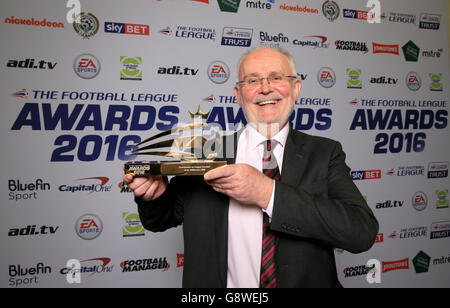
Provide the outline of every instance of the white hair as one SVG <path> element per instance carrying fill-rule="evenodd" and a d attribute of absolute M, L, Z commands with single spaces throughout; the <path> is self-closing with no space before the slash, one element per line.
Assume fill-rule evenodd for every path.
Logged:
<path fill-rule="evenodd" d="M 287 59 L 292 72 L 292 75 L 297 77 L 296 64 L 296 62 L 293 56 L 287 51 L 279 47 L 275 48 L 271 47 L 258 47 L 247 50 L 244 54 L 242 54 L 237 63 L 237 73 L 238 71 L 237 81 L 239 81 L 239 74 L 242 63 L 247 56 L 255 51 L 262 49 L 268 49 L 279 52 L 280 53 L 284 55 Z"/>

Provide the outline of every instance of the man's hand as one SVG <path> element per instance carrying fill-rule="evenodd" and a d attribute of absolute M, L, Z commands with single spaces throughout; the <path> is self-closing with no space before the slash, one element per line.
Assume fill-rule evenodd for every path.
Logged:
<path fill-rule="evenodd" d="M 218 192 L 225 194 L 243 204 L 254 205 L 258 206 L 261 208 L 266 209 L 270 200 L 272 193 L 274 181 L 256 169 L 246 164 L 236 164 L 232 165 L 229 165 L 208 171 L 204 176 L 205 181 L 210 185 Z"/>
<path fill-rule="evenodd" d="M 161 196 L 165 192 L 167 185 L 165 179 L 161 176 L 139 177 L 135 177 L 131 174 L 127 174 L 123 176 L 123 180 L 134 193 L 135 197 L 141 198 L 145 201 L 150 201 L 155 199 Z"/>

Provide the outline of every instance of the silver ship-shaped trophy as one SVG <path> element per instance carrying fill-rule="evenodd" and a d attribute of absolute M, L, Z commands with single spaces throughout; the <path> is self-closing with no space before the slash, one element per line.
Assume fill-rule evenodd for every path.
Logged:
<path fill-rule="evenodd" d="M 227 164 L 226 160 L 217 160 L 217 152 L 211 152 L 205 158 L 205 145 L 208 145 L 208 149 L 216 148 L 220 147 L 222 140 L 218 132 L 213 140 L 208 140 L 204 138 L 202 133 L 194 133 L 197 131 L 203 132 L 203 129 L 206 125 L 206 120 L 209 114 L 202 112 L 199 105 L 198 111 L 194 114 L 189 112 L 194 123 L 192 123 L 161 132 L 142 141 L 133 146 L 130 154 L 158 156 L 175 159 L 174 161 L 132 161 L 125 163 L 124 168 L 125 174 L 134 174 L 134 176 L 148 176 L 203 175 L 208 171 Z M 169 139 L 149 144 L 147 143 L 169 136 Z M 164 148 L 170 148 L 170 150 L 164 150 Z"/>

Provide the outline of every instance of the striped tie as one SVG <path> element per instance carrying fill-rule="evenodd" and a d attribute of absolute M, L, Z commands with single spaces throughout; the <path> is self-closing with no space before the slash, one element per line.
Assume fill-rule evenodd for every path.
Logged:
<path fill-rule="evenodd" d="M 274 256 L 275 252 L 275 236 L 269 229 L 269 216 L 265 213 L 263 215 L 263 230 L 262 253 L 261 265 L 260 288 L 275 288 L 277 285 L 277 280 L 275 274 L 275 260 Z M 280 173 L 276 159 L 272 152 L 272 144 L 271 140 L 267 140 L 265 143 L 263 158 L 263 173 L 267 176 L 275 180 L 280 180 Z M 273 148 L 276 146 L 276 142 L 274 142 Z"/>

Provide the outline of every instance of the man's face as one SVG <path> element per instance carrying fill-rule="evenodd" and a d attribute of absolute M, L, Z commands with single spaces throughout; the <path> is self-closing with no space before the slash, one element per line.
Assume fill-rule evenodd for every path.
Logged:
<path fill-rule="evenodd" d="M 250 87 L 244 83 L 234 88 L 234 92 L 240 106 L 243 108 L 247 121 L 257 125 L 262 123 L 271 124 L 277 123 L 280 130 L 288 121 L 293 108 L 294 102 L 299 96 L 301 85 L 300 80 L 296 79 L 286 78 L 283 82 L 276 85 L 269 84 L 267 79 L 263 79 L 261 84 L 258 80 L 256 87 Z M 268 49 L 259 49 L 249 54 L 243 61 L 240 67 L 239 76 L 239 80 L 244 80 L 249 77 L 265 78 L 278 75 L 287 76 L 291 76 L 294 74 L 285 55 L 274 50 Z"/>

